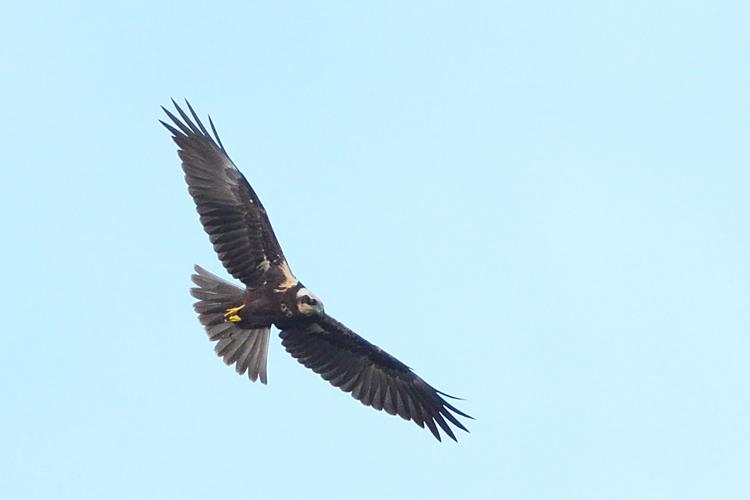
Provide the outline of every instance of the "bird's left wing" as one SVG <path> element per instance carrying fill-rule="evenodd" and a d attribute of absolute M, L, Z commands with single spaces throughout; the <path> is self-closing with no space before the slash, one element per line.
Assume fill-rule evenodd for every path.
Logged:
<path fill-rule="evenodd" d="M 262 286 L 268 281 L 294 280 L 264 208 L 258 197 L 250 185 L 228 156 L 209 117 L 213 138 L 187 102 L 192 119 L 173 101 L 180 118 L 163 108 L 173 124 L 160 121 L 172 134 L 177 145 L 189 191 L 194 200 L 204 228 L 208 234 L 215 250 L 227 271 L 250 288 Z"/>
<path fill-rule="evenodd" d="M 462 423 L 453 414 L 471 418 L 446 401 L 442 396 L 451 397 L 435 389 L 418 376 L 407 366 L 380 348 L 372 344 L 329 316 L 325 314 L 301 325 L 283 330 L 280 334 L 284 348 L 302 364 L 316 372 L 333 385 L 348 393 L 364 404 L 414 422 L 421 427 L 427 426 L 437 439 L 442 440 L 437 425 L 455 441 L 456 437 L 448 422 L 461 429 L 468 432 Z"/>

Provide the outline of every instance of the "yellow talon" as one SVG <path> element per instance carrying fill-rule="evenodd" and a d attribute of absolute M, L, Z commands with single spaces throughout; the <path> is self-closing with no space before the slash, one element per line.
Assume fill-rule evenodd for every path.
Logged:
<path fill-rule="evenodd" d="M 233 307 L 226 310 L 224 316 L 226 320 L 230 322 L 237 323 L 241 321 L 241 317 L 237 313 L 247 305 L 243 304 L 236 307 Z"/>

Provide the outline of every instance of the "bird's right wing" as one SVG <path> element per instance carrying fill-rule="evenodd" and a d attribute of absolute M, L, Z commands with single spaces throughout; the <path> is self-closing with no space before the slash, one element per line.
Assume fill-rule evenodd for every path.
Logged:
<path fill-rule="evenodd" d="M 262 286 L 268 281 L 296 281 L 290 271 L 262 203 L 250 185 L 228 156 L 211 121 L 214 137 L 209 133 L 188 103 L 192 119 L 173 101 L 180 118 L 163 108 L 173 124 L 160 121 L 173 134 L 173 139 L 178 146 L 186 181 L 197 208 L 202 223 L 222 263 L 229 273 L 250 288 Z"/>
<path fill-rule="evenodd" d="M 378 347 L 372 344 L 329 316 L 325 315 L 299 326 L 286 329 L 280 333 L 282 343 L 288 352 L 302 364 L 316 372 L 333 385 L 348 393 L 364 404 L 414 422 L 421 427 L 427 426 L 437 440 L 441 439 L 437 426 L 455 441 L 456 436 L 446 420 L 456 427 L 468 432 L 462 423 L 458 421 L 454 414 L 472 418 L 447 402 L 442 396 L 449 396 L 435 389 L 414 373 L 409 367 Z"/>

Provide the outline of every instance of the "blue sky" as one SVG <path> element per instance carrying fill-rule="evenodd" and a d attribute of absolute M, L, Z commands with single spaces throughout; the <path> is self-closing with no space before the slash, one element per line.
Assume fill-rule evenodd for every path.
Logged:
<path fill-rule="evenodd" d="M 7 5 L 0 22 L 3 176 L 4 347 L 0 350 L 0 469 L 2 498 L 117 499 L 293 498 L 744 499 L 750 495 L 750 392 L 750 273 L 749 12 L 746 2 L 377 2 L 131 3 L 72 2 Z M 293 270 L 325 303 L 328 312 L 404 361 L 439 389 L 467 398 L 460 407 L 477 418 L 457 443 L 438 443 L 413 424 L 367 409 L 291 359 L 276 340 L 271 346 L 268 387 L 249 383 L 217 359 L 192 311 L 188 277 L 195 262 L 223 274 L 184 186 L 174 146 L 157 121 L 170 97 L 188 97 L 201 114 L 211 113 L 229 151 L 265 203 Z"/>

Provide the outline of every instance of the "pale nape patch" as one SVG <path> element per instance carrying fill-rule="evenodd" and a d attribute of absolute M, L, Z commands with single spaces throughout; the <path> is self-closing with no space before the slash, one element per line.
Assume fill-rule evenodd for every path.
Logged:
<path fill-rule="evenodd" d="M 306 287 L 302 287 L 297 291 L 296 298 L 299 299 L 304 296 L 306 296 L 315 301 L 319 303 L 322 303 L 318 297 L 307 288 Z"/>
<path fill-rule="evenodd" d="M 315 313 L 324 313 L 324 306 L 318 297 L 305 287 L 302 287 L 296 292 L 297 306 L 300 312 L 305 315 L 309 315 Z M 301 300 L 305 296 L 311 303 Z"/>

